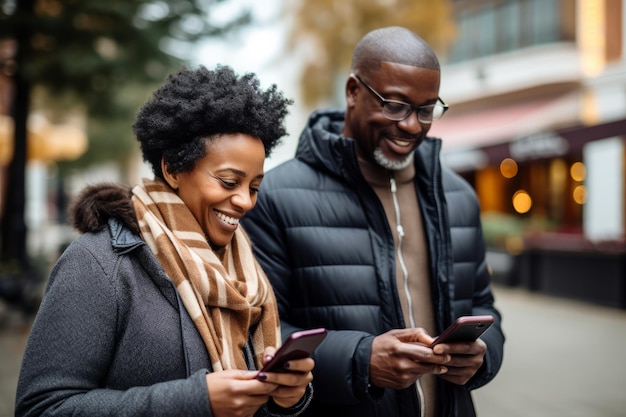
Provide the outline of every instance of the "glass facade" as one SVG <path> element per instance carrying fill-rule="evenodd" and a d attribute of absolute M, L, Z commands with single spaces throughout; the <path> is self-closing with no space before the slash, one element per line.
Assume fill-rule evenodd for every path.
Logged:
<path fill-rule="evenodd" d="M 574 33 L 571 28 L 574 17 L 574 0 L 497 0 L 485 1 L 468 0 L 455 2 L 458 30 L 458 35 L 447 57 L 447 63 L 454 63 L 512 51 L 526 47 L 562 41 L 574 41 Z"/>

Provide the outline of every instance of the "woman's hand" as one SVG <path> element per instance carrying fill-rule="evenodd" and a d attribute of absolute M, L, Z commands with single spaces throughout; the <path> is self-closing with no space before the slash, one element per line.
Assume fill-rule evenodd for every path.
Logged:
<path fill-rule="evenodd" d="M 267 402 L 270 396 L 279 386 L 273 383 L 262 382 L 255 378 L 257 374 L 257 371 L 231 370 L 215 372 L 206 375 L 210 405 L 214 416 L 217 417 L 251 417 L 261 406 Z"/>
<path fill-rule="evenodd" d="M 259 379 L 272 385 L 276 384 L 275 389 L 271 392 L 271 396 L 276 404 L 281 407 L 288 408 L 297 404 L 305 394 L 307 386 L 313 379 L 312 370 L 314 367 L 314 359 L 308 358 L 288 361 L 284 366 L 290 372 L 267 372 L 259 374 Z M 275 348 L 269 347 L 264 350 L 264 364 L 271 360 L 276 350 Z"/>

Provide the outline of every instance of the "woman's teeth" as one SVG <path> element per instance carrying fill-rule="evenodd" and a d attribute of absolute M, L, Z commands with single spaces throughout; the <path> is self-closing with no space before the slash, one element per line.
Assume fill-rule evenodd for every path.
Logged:
<path fill-rule="evenodd" d="M 239 221 L 240 220 L 232 217 L 231 217 L 219 212 L 217 212 L 217 217 L 224 222 L 231 225 L 238 225 Z"/>

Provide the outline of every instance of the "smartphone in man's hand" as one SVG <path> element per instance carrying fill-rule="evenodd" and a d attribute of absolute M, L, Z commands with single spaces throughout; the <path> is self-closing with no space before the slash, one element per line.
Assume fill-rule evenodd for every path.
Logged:
<path fill-rule="evenodd" d="M 480 316 L 461 316 L 443 332 L 441 333 L 429 347 L 433 347 L 437 344 L 443 343 L 466 342 L 474 341 L 480 336 L 493 324 L 494 320 L 493 316 L 489 315 L 482 315 Z"/>

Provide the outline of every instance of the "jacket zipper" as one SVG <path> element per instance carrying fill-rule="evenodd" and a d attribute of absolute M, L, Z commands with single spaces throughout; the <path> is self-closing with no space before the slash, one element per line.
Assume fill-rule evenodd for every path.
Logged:
<path fill-rule="evenodd" d="M 404 234 L 404 230 L 401 221 L 400 208 L 397 196 L 397 188 L 395 180 L 392 174 L 390 176 L 390 183 L 392 198 L 394 206 L 396 219 L 396 226 L 398 238 L 397 253 L 398 259 L 402 270 L 404 291 L 407 299 L 409 320 L 412 328 L 416 327 L 414 315 L 412 298 L 409 290 L 408 277 L 408 270 L 405 263 L 402 251 L 402 245 Z M 416 385 L 419 402 L 420 417 L 424 417 L 425 410 L 423 406 L 425 402 L 423 390 L 419 379 L 416 379 Z"/>

